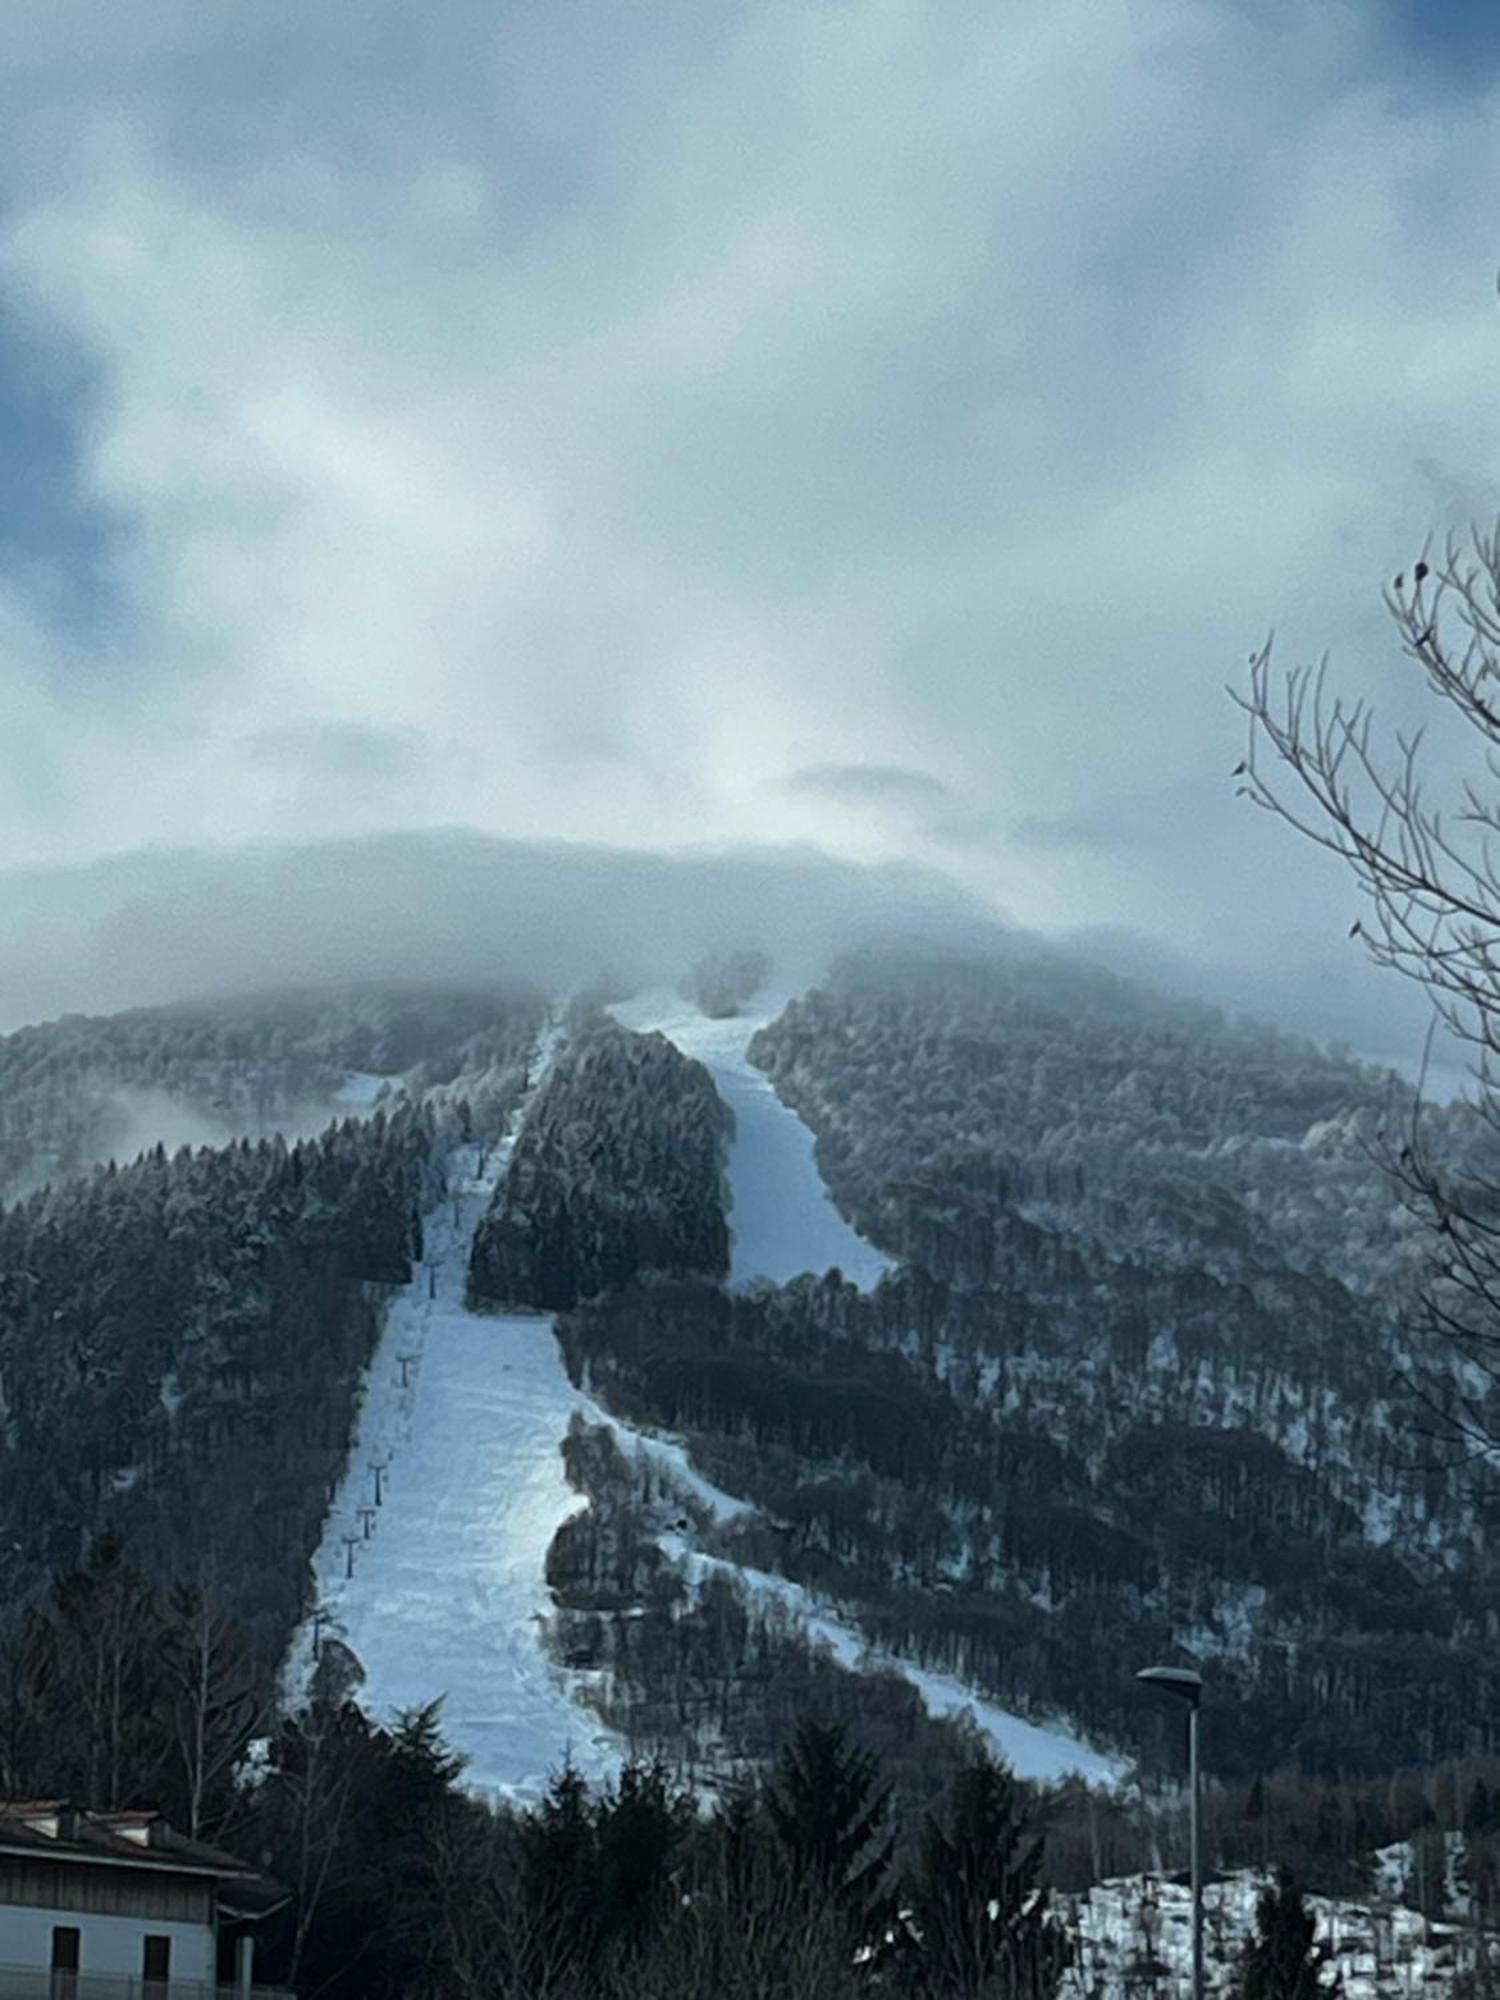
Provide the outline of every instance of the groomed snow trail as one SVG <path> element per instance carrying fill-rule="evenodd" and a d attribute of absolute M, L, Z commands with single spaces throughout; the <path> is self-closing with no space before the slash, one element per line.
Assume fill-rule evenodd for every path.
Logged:
<path fill-rule="evenodd" d="M 443 1734 L 468 1760 L 466 1786 L 524 1801 L 537 1798 L 566 1756 L 590 1780 L 617 1772 L 623 1747 L 576 1695 L 544 1649 L 540 1623 L 553 1609 L 545 1578 L 546 1552 L 560 1524 L 584 1504 L 565 1479 L 560 1447 L 575 1409 L 602 1423 L 609 1419 L 567 1381 L 549 1317 L 474 1315 L 463 1304 L 470 1244 L 515 1143 L 510 1138 L 491 1150 L 463 1147 L 449 1163 L 450 1195 L 424 1221 L 425 1263 L 393 1302 L 368 1377 L 356 1440 L 314 1564 L 325 1631 L 351 1647 L 366 1673 L 357 1698 L 379 1720 L 442 1695 Z M 306 1690 L 312 1667 L 312 1635 L 305 1627 L 294 1642 L 285 1677 L 290 1699 Z M 383 1504 L 373 1509 L 378 1463 Z"/>
<path fill-rule="evenodd" d="M 863 1290 L 873 1289 L 893 1262 L 859 1235 L 835 1207 L 815 1162 L 813 1134 L 792 1109 L 781 1102 L 768 1078 L 749 1062 L 747 1050 L 755 1032 L 781 1014 L 791 995 L 758 994 L 739 1015 L 719 1021 L 705 1017 L 693 1003 L 666 989 L 616 1004 L 610 1011 L 621 1025 L 639 1032 L 659 1031 L 684 1054 L 704 1064 L 735 1116 L 736 1132 L 729 1150 L 731 1283 L 738 1285 L 762 1276 L 781 1284 L 806 1271 L 820 1275 L 836 1267 Z"/>

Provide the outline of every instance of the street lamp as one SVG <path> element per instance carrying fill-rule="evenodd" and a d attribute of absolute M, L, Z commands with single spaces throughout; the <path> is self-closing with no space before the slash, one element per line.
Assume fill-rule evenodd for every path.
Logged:
<path fill-rule="evenodd" d="M 1203 2000 L 1204 1986 L 1199 1740 L 1199 1713 L 1203 1689 L 1203 1677 L 1193 1669 L 1156 1666 L 1137 1671 L 1136 1680 L 1159 1689 L 1188 1707 L 1192 1929 L 1192 2000 Z"/>

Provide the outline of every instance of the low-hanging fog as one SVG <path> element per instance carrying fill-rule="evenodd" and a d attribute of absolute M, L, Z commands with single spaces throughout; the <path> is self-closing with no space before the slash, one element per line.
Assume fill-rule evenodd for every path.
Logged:
<path fill-rule="evenodd" d="M 1007 923 L 977 897 L 936 872 L 894 863 L 854 865 L 805 849 L 757 849 L 669 856 L 556 843 L 508 842 L 454 829 L 305 845 L 265 843 L 243 849 L 133 854 L 75 869 L 0 870 L 0 1032 L 68 1012 L 107 1012 L 183 999 L 355 982 L 449 984 L 534 983 L 556 992 L 604 979 L 622 987 L 676 981 L 704 954 L 750 948 L 767 953 L 781 985 L 816 981 L 841 953 L 870 944 L 906 943 L 944 951 L 1067 950 L 1144 983 L 1349 1046 L 1355 1053 L 1409 1071 L 1419 1056 L 1426 1013 L 1416 993 L 1396 988 L 1352 954 L 1332 974 L 1314 949 L 1304 962 L 1222 963 L 1192 958 L 1121 926 L 1049 936 Z"/>
<path fill-rule="evenodd" d="M 674 857 L 563 845 L 502 842 L 471 833 L 441 831 L 304 846 L 265 845 L 231 852 L 132 856 L 79 869 L 0 872 L 0 1028 L 74 1011 L 108 1011 L 181 999 L 301 986 L 383 981 L 441 984 L 535 983 L 554 992 L 603 979 L 627 986 L 678 979 L 704 954 L 745 947 L 766 951 L 782 978 L 813 981 L 840 952 L 867 942 L 906 939 L 950 947 L 987 946 L 997 936 L 994 920 L 972 898 L 930 873 L 893 864 L 857 867 L 811 853 L 773 851 Z"/>

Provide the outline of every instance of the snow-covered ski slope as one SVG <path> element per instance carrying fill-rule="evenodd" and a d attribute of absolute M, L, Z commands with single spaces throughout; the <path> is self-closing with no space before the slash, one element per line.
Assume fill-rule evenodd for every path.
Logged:
<path fill-rule="evenodd" d="M 441 1697 L 444 1735 L 468 1759 L 466 1782 L 477 1791 L 534 1801 L 565 1757 L 590 1780 L 612 1777 L 627 1752 L 584 1700 L 585 1680 L 552 1662 L 541 1633 L 552 1606 L 544 1571 L 554 1533 L 584 1502 L 565 1480 L 561 1447 L 574 1414 L 611 1430 L 626 1454 L 647 1454 L 667 1478 L 722 1522 L 744 1507 L 700 1477 L 679 1441 L 635 1434 L 568 1381 L 549 1316 L 473 1314 L 463 1304 L 471 1240 L 513 1153 L 514 1136 L 489 1150 L 462 1146 L 448 1162 L 449 1193 L 424 1220 L 425 1262 L 392 1302 L 368 1376 L 354 1445 L 314 1562 L 323 1633 L 350 1647 L 365 1673 L 357 1698 L 378 1719 Z M 623 1025 L 656 1028 L 709 1067 L 739 1121 L 731 1162 L 735 1282 L 838 1268 L 868 1287 L 890 1266 L 838 1216 L 816 1171 L 810 1135 L 744 1057 L 748 1040 L 772 1008 L 727 1022 L 708 1021 L 668 995 L 615 1009 Z M 749 1594 L 773 1595 L 846 1665 L 904 1673 L 938 1715 L 970 1707 L 980 1728 L 1021 1773 L 1044 1782 L 1074 1772 L 1107 1783 L 1122 1767 L 1058 1727 L 1041 1728 L 973 1696 L 958 1682 L 887 1656 L 870 1656 L 853 1626 L 783 1577 L 735 1571 Z M 313 1669 L 313 1632 L 298 1632 L 283 1677 L 289 1701 L 304 1697 Z M 717 1564 L 666 1536 L 662 1544 L 694 1576 Z M 533 1096 L 556 1049 L 549 1033 L 533 1067 Z"/>
<path fill-rule="evenodd" d="M 515 1142 L 511 1137 L 490 1151 L 464 1146 L 449 1161 L 450 1194 L 424 1220 L 425 1262 L 393 1302 L 368 1376 L 356 1439 L 314 1563 L 325 1631 L 351 1647 L 366 1674 L 358 1696 L 367 1711 L 382 1718 L 442 1695 L 444 1734 L 469 1760 L 465 1780 L 477 1790 L 534 1799 L 566 1755 L 590 1779 L 617 1771 L 622 1750 L 543 1649 L 541 1622 L 553 1608 L 545 1580 L 546 1552 L 557 1529 L 583 1502 L 566 1481 L 559 1448 L 574 1410 L 607 1421 L 567 1380 L 549 1318 L 471 1314 L 463 1303 L 470 1244 Z M 293 1700 L 306 1689 L 312 1669 L 312 1633 L 304 1627 L 294 1644 L 285 1679 Z M 550 1044 L 540 1052 L 539 1074 L 552 1054 Z"/>
<path fill-rule="evenodd" d="M 863 1290 L 871 1289 L 891 1266 L 891 1260 L 859 1236 L 834 1206 L 817 1168 L 812 1131 L 777 1096 L 769 1080 L 748 1061 L 747 1049 L 757 1030 L 779 1016 L 791 995 L 757 995 L 738 1016 L 709 1020 L 689 1001 L 667 989 L 640 995 L 609 1010 L 622 1025 L 638 1032 L 658 1031 L 686 1055 L 709 1069 L 719 1093 L 733 1111 L 737 1128 L 729 1153 L 731 1252 L 731 1282 L 737 1285 L 762 1276 L 781 1284 L 806 1271 L 821 1274 L 836 1267 Z"/>

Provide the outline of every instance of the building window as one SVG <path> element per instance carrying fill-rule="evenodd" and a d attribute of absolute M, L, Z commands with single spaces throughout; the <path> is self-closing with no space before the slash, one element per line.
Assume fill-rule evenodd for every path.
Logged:
<path fill-rule="evenodd" d="M 55 1926 L 52 1931 L 50 1995 L 52 2000 L 77 2000 L 80 1959 L 80 1929 L 72 1926 Z"/>
<path fill-rule="evenodd" d="M 143 1957 L 142 1976 L 148 1992 L 156 1988 L 165 1989 L 170 1976 L 170 1952 L 171 1940 L 168 1936 L 148 1935 L 143 1938 Z"/>

